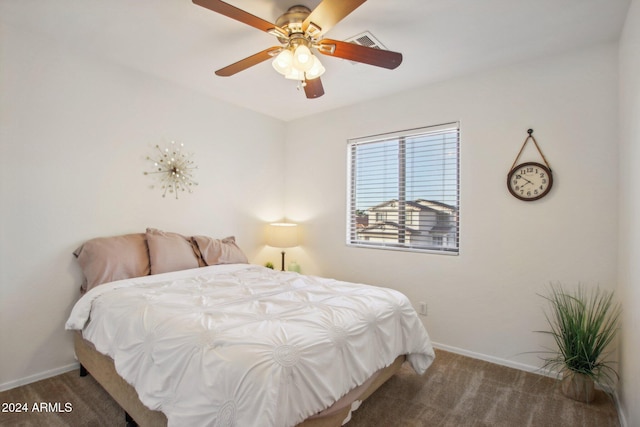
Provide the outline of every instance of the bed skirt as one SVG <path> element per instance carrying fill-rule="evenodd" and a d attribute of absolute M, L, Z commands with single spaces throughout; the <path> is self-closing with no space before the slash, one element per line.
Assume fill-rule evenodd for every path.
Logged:
<path fill-rule="evenodd" d="M 114 399 L 127 414 L 141 427 L 155 427 L 167 425 L 167 418 L 162 412 L 149 409 L 139 400 L 137 393 L 133 387 L 117 374 L 113 360 L 109 357 L 98 352 L 92 344 L 83 338 L 80 331 L 75 331 L 74 336 L 74 345 L 76 356 L 79 362 Z M 296 427 L 339 427 L 350 414 L 352 402 L 361 401 L 368 397 L 394 374 L 400 368 L 406 357 L 402 354 L 389 366 L 378 371 L 368 380 L 363 384 L 350 392 L 332 406 L 300 423 Z"/>

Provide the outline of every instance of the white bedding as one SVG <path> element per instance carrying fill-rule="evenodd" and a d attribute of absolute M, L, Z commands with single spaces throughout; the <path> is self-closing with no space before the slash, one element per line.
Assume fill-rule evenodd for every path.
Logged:
<path fill-rule="evenodd" d="M 423 373 L 432 362 L 434 355 L 429 336 L 406 296 L 394 290 L 284 272 L 246 264 L 214 266 L 118 281 L 96 287 L 84 295 L 74 307 L 66 325 L 66 329 L 79 329 L 98 351 L 113 358 L 117 372 L 136 389 L 142 402 L 150 408 L 165 413 L 170 426 L 293 426 L 329 406 L 378 370 L 391 364 L 398 355 L 408 354 L 408 360 L 416 372 Z"/>

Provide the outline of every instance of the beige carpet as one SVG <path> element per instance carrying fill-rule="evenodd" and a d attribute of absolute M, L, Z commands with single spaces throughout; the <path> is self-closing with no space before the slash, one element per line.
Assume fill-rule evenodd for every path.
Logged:
<path fill-rule="evenodd" d="M 599 427 L 620 426 L 613 398 L 599 390 L 594 402 L 585 404 L 568 399 L 562 395 L 558 382 L 554 379 L 438 350 L 436 360 L 423 377 L 419 377 L 405 364 L 397 375 L 392 378 L 354 413 L 353 419 L 347 427 L 392 426 L 426 426 L 457 427 L 461 426 L 546 427 Z"/>
<path fill-rule="evenodd" d="M 563 397 L 556 382 L 552 379 L 437 350 L 437 359 L 424 376 L 419 377 L 405 364 L 400 371 L 367 400 L 354 415 L 347 427 L 440 426 L 493 426 L 516 427 L 529 426 L 598 427 L 619 426 L 615 405 L 609 396 L 599 390 L 593 404 L 583 404 Z M 0 412 L 0 426 L 125 426 L 124 413 L 90 376 L 81 378 L 75 371 L 1 393 L 0 404 L 27 403 L 30 413 L 12 413 Z M 31 412 L 33 404 L 50 403 L 54 412 Z M 72 410 L 65 413 L 65 403 L 71 403 Z"/>

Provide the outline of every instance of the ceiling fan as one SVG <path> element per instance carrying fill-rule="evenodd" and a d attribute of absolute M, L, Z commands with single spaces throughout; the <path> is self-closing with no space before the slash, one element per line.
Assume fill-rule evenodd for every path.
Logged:
<path fill-rule="evenodd" d="M 277 37 L 281 45 L 268 48 L 216 71 L 217 76 L 230 76 L 273 57 L 273 68 L 287 78 L 301 82 L 307 98 L 317 98 L 325 94 L 320 77 L 326 71 L 317 57 L 313 55 L 311 48 L 322 54 L 394 70 L 402 61 L 402 54 L 386 50 L 363 46 L 347 42 L 323 38 L 324 34 L 367 0 L 324 0 L 312 11 L 304 6 L 294 6 L 276 20 L 276 25 L 220 0 L 192 0 L 194 4 L 198 5 L 266 32 Z"/>

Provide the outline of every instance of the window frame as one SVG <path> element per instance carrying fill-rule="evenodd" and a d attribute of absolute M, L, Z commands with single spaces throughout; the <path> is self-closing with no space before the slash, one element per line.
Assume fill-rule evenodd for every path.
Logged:
<path fill-rule="evenodd" d="M 347 183 L 346 242 L 347 246 L 364 248 L 450 255 L 459 255 L 460 251 L 460 157 L 461 134 L 460 121 L 441 124 L 363 137 L 347 139 Z M 386 142 L 397 139 L 398 141 L 414 137 L 451 133 L 455 133 L 454 149 L 455 153 L 455 189 L 454 204 L 449 204 L 432 199 L 438 204 L 452 208 L 450 215 L 453 219 L 454 235 L 455 243 L 451 246 L 435 246 L 422 243 L 418 245 L 405 242 L 404 239 L 407 226 L 407 216 L 401 214 L 401 206 L 411 201 L 405 199 L 407 187 L 405 169 L 408 163 L 406 148 L 399 141 L 397 150 L 399 171 L 397 181 L 398 198 L 389 201 L 395 201 L 399 203 L 397 218 L 399 227 L 404 227 L 404 231 L 398 231 L 397 241 L 391 242 L 370 240 L 369 236 L 358 238 L 358 218 L 360 210 L 365 212 L 372 207 L 364 209 L 356 205 L 357 190 L 356 164 L 354 159 L 355 148 L 361 145 L 379 142 Z M 433 235 L 429 238 L 443 240 L 445 235 Z M 446 191 L 446 185 L 443 178 L 442 191 Z M 447 142 L 442 142 L 443 150 L 447 147 Z M 419 213 L 410 212 L 411 216 L 415 215 L 419 217 Z M 441 213 L 436 211 L 436 217 L 440 218 Z M 446 155 L 442 154 L 443 163 Z M 423 182 L 430 182 L 430 178 Z"/>

